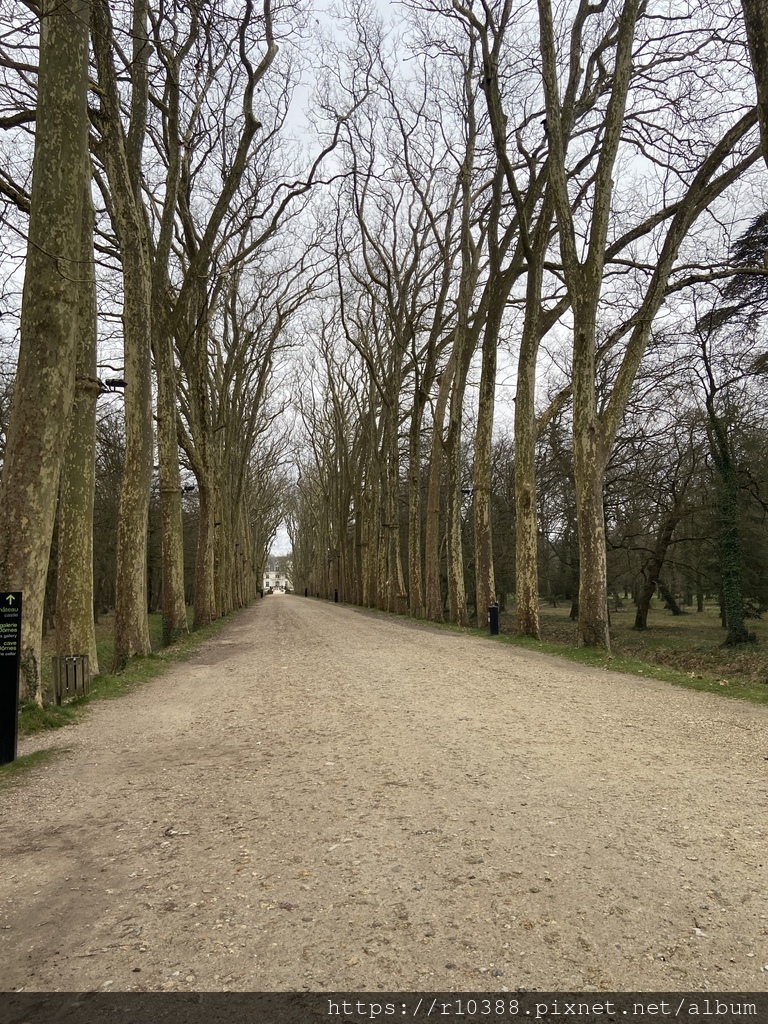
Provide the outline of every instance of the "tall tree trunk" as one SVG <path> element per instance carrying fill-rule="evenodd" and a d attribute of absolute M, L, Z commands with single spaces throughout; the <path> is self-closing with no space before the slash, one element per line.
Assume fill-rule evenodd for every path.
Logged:
<path fill-rule="evenodd" d="M 445 452 L 447 471 L 447 554 L 449 620 L 462 625 L 469 625 L 466 602 L 462 537 L 461 438 L 467 376 L 478 334 L 470 329 L 470 312 L 477 282 L 479 248 L 472 236 L 472 180 L 476 142 L 476 126 L 474 67 L 475 52 L 472 47 L 469 52 L 469 62 L 464 71 L 464 87 L 466 130 L 466 148 L 459 175 L 461 194 L 461 224 L 460 235 L 461 269 L 458 287 L 455 337 L 453 345 L 454 369 L 449 408 Z"/>
<path fill-rule="evenodd" d="M 703 613 L 704 609 L 704 592 L 701 572 L 697 568 L 696 573 L 696 591 L 697 613 Z"/>
<path fill-rule="evenodd" d="M 632 71 L 632 49 L 640 0 L 625 0 L 617 20 L 615 40 L 616 45 L 612 89 L 605 113 L 603 134 L 594 183 L 587 251 L 583 260 L 577 244 L 566 172 L 566 156 L 571 115 L 561 107 L 558 60 L 551 1 L 538 0 L 540 38 L 550 171 L 549 184 L 557 217 L 564 274 L 573 310 L 573 439 L 580 560 L 579 622 L 579 645 L 609 647 L 605 538 L 602 485 L 607 456 L 613 438 L 604 430 L 597 414 L 595 399 L 596 319 L 606 254 L 606 245 L 614 185 L 613 170 L 618 151 Z M 613 396 L 619 402 L 616 387 Z"/>
<path fill-rule="evenodd" d="M 496 593 L 493 555 L 491 504 L 491 461 L 494 414 L 498 338 L 504 303 L 493 303 L 486 326 L 483 343 L 479 400 L 474 450 L 473 487 L 473 503 L 475 558 L 476 610 L 478 627 L 482 627 L 485 621 L 487 607 L 496 601 Z"/>
<path fill-rule="evenodd" d="M 229 522 L 223 511 L 221 489 L 217 473 L 214 477 L 214 514 L 215 518 L 214 535 L 214 583 L 215 617 L 221 617 L 227 611 L 226 578 L 227 571 L 231 563 L 233 538 L 229 529 Z"/>
<path fill-rule="evenodd" d="M 752 66 L 757 88 L 760 130 L 763 154 L 766 163 L 768 166 L 768 2 L 764 0 L 741 0 Z"/>
<path fill-rule="evenodd" d="M 150 296 L 148 266 L 134 265 L 130 255 L 123 256 L 125 294 L 123 320 L 125 381 L 125 422 L 126 438 L 125 461 L 118 516 L 115 627 L 113 670 L 120 671 L 131 656 L 148 654 L 151 649 L 148 630 L 146 584 L 148 508 L 151 489 L 153 428 L 152 413 L 149 306 Z"/>
<path fill-rule="evenodd" d="M 439 379 L 439 386 L 433 422 L 426 519 L 425 551 L 426 565 L 426 617 L 432 621 L 443 622 L 443 606 L 440 573 L 441 551 L 440 504 L 443 458 L 443 432 L 445 415 L 453 378 L 454 359 L 451 354 L 448 364 Z"/>
<path fill-rule="evenodd" d="M 514 419 L 515 541 L 516 552 L 515 569 L 516 576 L 515 591 L 518 634 L 539 638 L 540 634 L 538 568 L 538 537 L 535 480 L 535 451 L 536 435 L 535 412 L 535 375 L 538 338 L 524 329 L 518 364 Z"/>
<path fill-rule="evenodd" d="M 376 586 L 377 598 L 376 607 L 389 611 L 393 611 L 392 602 L 393 588 L 394 581 L 390 581 L 388 573 L 389 557 L 388 533 L 385 522 L 386 500 L 386 480 L 383 468 L 379 466 L 378 492 L 379 499 L 374 507 L 376 547 L 377 558 L 375 567 L 376 573 Z"/>
<path fill-rule="evenodd" d="M 214 563 L 215 500 L 213 490 L 205 476 L 201 474 L 198 478 L 199 504 L 199 523 L 195 570 L 194 623 L 195 630 L 208 624 L 216 618 L 216 605 Z"/>
<path fill-rule="evenodd" d="M 580 646 L 597 646 L 610 649 L 608 613 L 607 570 L 603 493 L 603 482 L 606 459 L 595 400 L 594 304 L 588 302 L 584 311 L 574 302 L 573 433 L 574 467 L 580 571 L 579 590 L 578 642 Z"/>
<path fill-rule="evenodd" d="M 610 650 L 607 584 L 607 573 L 603 497 L 603 473 L 589 453 L 578 456 L 575 462 L 579 551 L 578 640 L 579 646 L 598 646 Z"/>
<path fill-rule="evenodd" d="M 422 527 L 421 498 L 420 435 L 424 404 L 419 392 L 418 377 L 409 431 L 408 470 L 408 565 L 409 587 L 409 611 L 412 617 L 421 617 L 424 606 L 421 531 Z"/>
<path fill-rule="evenodd" d="M 716 396 L 718 392 L 706 343 L 702 338 L 702 354 L 708 383 L 705 399 L 708 422 L 709 445 L 719 478 L 718 529 L 720 550 L 721 589 L 720 593 L 721 617 L 727 630 L 726 645 L 735 645 L 748 642 L 751 638 L 745 622 L 742 586 L 743 567 L 739 523 L 739 482 L 734 454 L 726 420 L 720 416 L 716 407 Z"/>
<path fill-rule="evenodd" d="M 91 195 L 90 164 L 88 159 L 84 183 L 81 260 L 79 272 L 78 333 L 75 396 L 59 488 L 57 588 L 56 593 L 56 651 L 58 656 L 88 655 L 91 675 L 99 672 L 93 613 L 93 517 L 95 482 L 95 456 L 96 404 L 100 389 L 97 378 L 97 318 L 93 239 L 94 213 Z"/>
<path fill-rule="evenodd" d="M 449 621 L 462 625 L 469 625 L 466 598 L 462 533 L 462 463 L 461 436 L 467 376 L 477 337 L 469 329 L 468 317 L 474 275 L 465 269 L 460 286 L 459 319 L 454 346 L 455 366 L 450 397 L 445 452 L 447 471 L 447 522 L 446 529 L 447 551 L 448 599 Z M 465 253 L 465 267 L 470 257 Z"/>
<path fill-rule="evenodd" d="M 491 500 L 491 463 L 494 414 L 498 339 L 507 299 L 513 278 L 512 274 L 501 274 L 502 248 L 499 241 L 499 216 L 502 203 L 503 169 L 501 161 L 497 160 L 496 174 L 494 179 L 488 231 L 489 275 L 486 290 L 490 289 L 491 297 L 484 330 L 481 363 L 481 372 L 474 451 L 473 482 L 473 510 L 475 569 L 475 607 L 478 628 L 485 624 L 486 608 L 496 601 L 496 588 L 494 571 Z"/>
<path fill-rule="evenodd" d="M 399 517 L 399 485 L 400 484 L 398 434 L 396 422 L 391 422 L 388 440 L 387 477 L 387 505 L 386 509 L 388 541 L 388 575 L 391 595 L 390 610 L 402 615 L 408 608 L 408 597 L 402 561 L 402 550 Z"/>
<path fill-rule="evenodd" d="M 644 568 L 645 581 L 637 606 L 634 629 L 641 631 L 647 629 L 647 618 L 652 598 L 656 590 L 661 572 L 674 531 L 680 519 L 680 513 L 673 509 L 663 520 L 658 534 L 653 554 Z"/>
<path fill-rule="evenodd" d="M 542 322 L 541 295 L 545 255 L 553 216 L 551 195 L 547 193 L 535 230 L 529 261 L 526 286 L 526 305 L 517 372 L 514 419 L 515 543 L 515 590 L 518 634 L 539 638 L 540 634 L 538 560 L 538 533 L 535 458 L 535 448 L 540 428 L 537 424 L 535 409 L 536 367 L 540 341 L 547 328 Z"/>
<path fill-rule="evenodd" d="M 382 598 L 378 593 L 379 499 L 379 477 L 375 451 L 370 449 L 368 456 L 362 495 L 363 529 L 362 555 L 363 559 L 363 602 L 366 607 L 376 607 Z"/>
<path fill-rule="evenodd" d="M 172 58 L 167 64 L 167 167 L 163 208 L 154 256 L 153 279 L 153 347 L 157 392 L 157 437 L 161 522 L 162 564 L 162 643 L 166 646 L 188 631 L 185 600 L 182 498 L 178 451 L 176 371 L 174 357 L 173 332 L 169 323 L 169 298 L 171 294 L 168 267 L 173 238 L 181 164 L 179 120 L 180 89 L 178 64 Z"/>
<path fill-rule="evenodd" d="M 176 378 L 171 337 L 160 336 L 155 343 L 155 363 L 157 387 L 157 437 L 162 539 L 163 618 L 162 641 L 164 645 L 171 644 L 188 630 L 184 592 L 184 565 L 181 482 L 178 456 L 176 394 Z"/>
<path fill-rule="evenodd" d="M 739 526 L 739 484 L 735 467 L 730 459 L 721 460 L 719 467 L 721 478 L 721 490 L 719 506 L 720 562 L 723 599 L 727 628 L 726 645 L 735 645 L 748 642 L 751 638 L 745 622 L 742 585 L 742 556 Z"/>
<path fill-rule="evenodd" d="M 151 338 L 152 268 L 140 193 L 142 144 L 146 127 L 146 108 L 148 44 L 146 36 L 146 0 L 135 0 L 133 24 L 133 86 L 131 100 L 131 124 L 127 135 L 123 132 L 118 84 L 112 57 L 113 38 L 109 6 L 106 0 L 94 0 L 94 49 L 98 72 L 101 109 L 97 118 L 103 140 L 102 155 L 109 182 L 114 227 L 119 239 L 123 272 L 123 334 L 124 352 L 126 453 L 118 516 L 115 627 L 113 670 L 120 671 L 131 656 L 147 654 L 151 649 L 148 630 L 146 584 L 147 530 L 153 459 L 153 434 L 151 380 Z"/>
<path fill-rule="evenodd" d="M 0 499 L 0 587 L 24 592 L 20 692 L 42 705 L 40 666 L 43 608 L 60 472 L 74 397 L 76 338 L 79 291 L 72 283 L 79 278 L 82 230 L 82 208 L 88 147 L 87 78 L 89 4 L 78 0 L 43 0 L 42 9 L 35 143 L 27 256 L 22 303 L 20 349 L 8 431 Z"/>
<path fill-rule="evenodd" d="M 469 625 L 466 601 L 462 533 L 461 444 L 461 415 L 463 408 L 463 387 L 457 393 L 455 379 L 452 404 L 456 407 L 452 410 L 446 445 L 447 483 L 447 562 L 448 584 L 448 608 L 450 621 L 462 625 Z"/>

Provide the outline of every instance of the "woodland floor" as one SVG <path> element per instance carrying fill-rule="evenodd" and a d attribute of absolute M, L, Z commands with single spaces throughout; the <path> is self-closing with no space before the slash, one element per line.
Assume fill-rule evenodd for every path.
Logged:
<path fill-rule="evenodd" d="M 67 749 L 0 788 L 0 990 L 515 990 L 767 990 L 768 986 L 768 910 L 765 863 L 768 826 L 768 708 L 565 662 L 483 639 L 307 599 L 274 595 L 256 603 L 195 655 L 122 699 L 95 704 L 81 723 L 23 740 L 21 754 L 52 745 Z"/>

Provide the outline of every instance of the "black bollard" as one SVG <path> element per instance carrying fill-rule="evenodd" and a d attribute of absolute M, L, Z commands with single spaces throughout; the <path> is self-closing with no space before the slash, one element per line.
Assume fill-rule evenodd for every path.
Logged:
<path fill-rule="evenodd" d="M 304 597 L 308 597 L 308 588 L 305 587 Z"/>
<path fill-rule="evenodd" d="M 488 632 L 489 636 L 495 636 L 499 635 L 499 608 L 498 604 L 493 604 L 488 607 L 488 613 L 487 617 L 488 625 Z"/>
<path fill-rule="evenodd" d="M 337 603 L 338 603 L 339 598 L 338 597 L 338 590 L 335 590 L 334 593 L 334 602 Z"/>
<path fill-rule="evenodd" d="M 263 600 L 264 592 L 263 587 L 260 591 L 260 596 Z"/>

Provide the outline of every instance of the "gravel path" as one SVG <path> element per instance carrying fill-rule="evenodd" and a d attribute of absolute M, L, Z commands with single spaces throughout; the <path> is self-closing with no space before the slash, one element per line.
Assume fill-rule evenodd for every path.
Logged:
<path fill-rule="evenodd" d="M 531 990 L 768 990 L 768 905 L 764 864 L 768 813 L 768 709 L 667 686 L 658 682 L 592 670 L 496 643 L 311 600 L 276 595 L 256 603 L 192 658 L 127 698 L 98 704 L 81 724 L 24 742 L 22 753 L 50 743 L 68 750 L 0 791 L 0 990 L 12 990 Z"/>

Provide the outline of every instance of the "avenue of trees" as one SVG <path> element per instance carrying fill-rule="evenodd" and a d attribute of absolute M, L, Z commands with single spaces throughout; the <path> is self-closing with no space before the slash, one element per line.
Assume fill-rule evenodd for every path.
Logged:
<path fill-rule="evenodd" d="M 22 693 L 41 700 L 41 641 L 52 540 L 56 529 L 55 639 L 59 655 L 88 653 L 95 668 L 93 567 L 104 565 L 105 550 L 93 551 L 97 404 L 105 380 L 124 380 L 124 419 L 104 424 L 112 446 L 112 500 L 118 492 L 113 557 L 114 583 L 96 577 L 115 600 L 114 669 L 148 650 L 148 525 L 153 493 L 160 510 L 162 626 L 166 643 L 186 631 L 183 496 L 195 486 L 194 622 L 197 627 L 251 599 L 258 587 L 266 549 L 279 523 L 287 441 L 273 426 L 283 404 L 284 356 L 295 317 L 312 285 L 312 228 L 294 226 L 335 142 L 341 115 L 330 113 L 317 124 L 321 139 L 307 158 L 286 135 L 286 119 L 300 71 L 305 12 L 293 5 L 209 3 L 111 4 L 104 0 L 44 0 L 5 10 L 0 56 L 5 154 L 0 181 L 4 230 L 27 236 L 17 369 L 6 408 L 0 519 L 0 587 L 24 592 Z M 12 308 L 13 274 L 4 264 L 4 302 Z"/>
<path fill-rule="evenodd" d="M 610 647 L 610 603 L 633 601 L 640 630 L 656 593 L 673 609 L 718 597 L 729 644 L 749 641 L 749 617 L 768 607 L 768 352 L 762 320 L 767 300 L 768 17 L 760 0 L 679 5 L 647 0 L 407 0 L 390 31 L 363 2 L 320 22 L 300 0 L 27 0 L 0 14 L 0 250 L 3 364 L 0 380 L 0 589 L 24 591 L 22 693 L 40 702 L 43 627 L 54 625 L 57 653 L 96 656 L 94 618 L 114 606 L 114 666 L 150 651 L 147 611 L 161 609 L 166 644 L 187 630 L 187 603 L 198 627 L 253 599 L 275 530 L 285 520 L 292 540 L 294 589 L 436 620 L 484 623 L 487 605 L 513 597 L 518 631 L 538 637 L 540 600 L 570 601 L 581 645 Z M 303 121 L 294 93 L 311 80 Z"/>
<path fill-rule="evenodd" d="M 306 358 L 298 419 L 305 449 L 291 506 L 296 585 L 311 593 L 463 624 L 513 593 L 518 632 L 538 636 L 540 599 L 570 599 L 581 645 L 609 646 L 610 595 L 637 603 L 637 628 L 644 629 L 654 593 L 718 597 L 730 644 L 749 640 L 747 617 L 766 607 L 765 343 L 761 326 L 765 294 L 765 173 L 750 53 L 760 74 L 761 9 L 748 43 L 740 7 L 592 2 L 527 6 L 504 0 L 413 2 L 396 45 L 367 31 L 373 83 L 367 102 L 347 121 L 337 156 L 344 178 L 327 204 L 335 229 L 328 253 L 335 263 L 313 326 L 315 352 Z"/>

